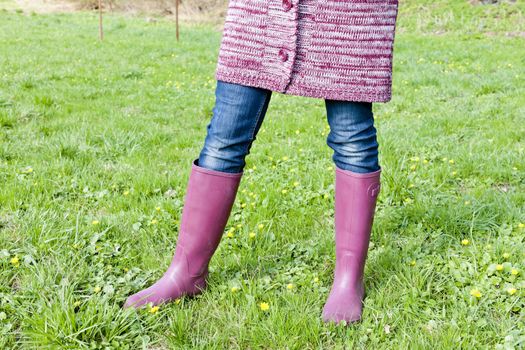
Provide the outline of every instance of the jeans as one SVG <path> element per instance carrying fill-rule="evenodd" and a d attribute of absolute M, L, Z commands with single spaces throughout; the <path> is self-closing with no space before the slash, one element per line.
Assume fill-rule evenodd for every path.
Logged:
<path fill-rule="evenodd" d="M 207 127 L 207 134 L 197 164 L 202 167 L 222 172 L 235 173 L 243 171 L 245 164 L 245 157 L 249 154 L 250 150 L 265 117 L 271 97 L 272 91 L 260 88 L 225 82 L 218 79 L 215 94 L 215 104 L 213 108 L 212 118 Z M 336 166 L 341 169 L 361 173 L 366 173 L 376 171 L 380 169 L 378 161 L 378 145 L 371 102 L 356 102 L 325 99 L 325 103 L 330 131 L 327 137 L 327 144 L 333 151 L 332 159 Z"/>

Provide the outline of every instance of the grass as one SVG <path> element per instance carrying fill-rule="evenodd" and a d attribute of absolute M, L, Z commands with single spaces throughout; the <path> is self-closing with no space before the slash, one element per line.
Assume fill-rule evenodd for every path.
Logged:
<path fill-rule="evenodd" d="M 182 25 L 181 42 L 176 43 L 174 23 L 113 15 L 106 18 L 106 41 L 97 41 L 97 16 L 90 13 L 37 15 L 7 10 L 0 12 L 0 314 L 0 349 L 55 349 L 221 349 L 225 348 L 308 349 L 467 349 L 482 348 L 517 349 L 525 347 L 525 166 L 524 1 L 474 6 L 467 2 L 407 0 L 401 4 L 395 50 L 393 100 L 375 107 L 383 178 L 366 272 L 367 297 L 363 322 L 347 327 L 326 326 L 319 317 L 330 288 L 334 263 L 333 228 L 333 162 L 325 142 L 328 130 L 323 100 L 274 94 L 262 129 L 248 159 L 248 163 L 227 230 L 234 228 L 233 238 L 225 237 L 211 263 L 209 291 L 193 299 L 186 298 L 158 310 L 124 311 L 120 307 L 128 295 L 150 284 L 166 270 L 174 250 L 190 163 L 200 150 L 214 102 L 214 67 L 221 33 L 205 25 Z M 268 302 L 269 310 L 260 310 L 261 302 Z"/>

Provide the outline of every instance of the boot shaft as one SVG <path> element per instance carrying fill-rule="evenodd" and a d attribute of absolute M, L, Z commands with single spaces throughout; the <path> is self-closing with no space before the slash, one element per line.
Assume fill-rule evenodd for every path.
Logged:
<path fill-rule="evenodd" d="M 368 249 L 377 199 L 380 191 L 380 177 L 381 169 L 370 173 L 356 173 L 336 167 L 335 194 L 335 223 L 336 257 L 336 272 L 343 270 L 352 269 L 351 273 L 355 278 L 359 279 L 363 272 Z"/>
<path fill-rule="evenodd" d="M 219 244 L 226 226 L 233 206 L 243 173 L 232 173 L 220 172 L 198 166 L 198 158 L 193 161 L 186 192 L 180 225 L 178 242 L 172 265 L 182 259 L 188 266 L 191 275 L 200 275 L 207 271 L 209 261 Z"/>

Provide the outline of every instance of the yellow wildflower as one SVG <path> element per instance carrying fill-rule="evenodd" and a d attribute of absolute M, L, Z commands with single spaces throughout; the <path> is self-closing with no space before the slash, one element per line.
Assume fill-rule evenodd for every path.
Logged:
<path fill-rule="evenodd" d="M 21 171 L 23 172 L 21 173 L 28 174 L 33 172 L 33 168 L 30 166 L 27 167 Z"/>
<path fill-rule="evenodd" d="M 294 187 L 297 187 L 299 184 L 298 180 L 297 182 L 296 180 L 293 184 Z"/>
<path fill-rule="evenodd" d="M 496 270 L 498 271 L 502 271 L 504 269 L 503 265 L 499 264 L 496 265 Z"/>
<path fill-rule="evenodd" d="M 415 170 L 416 169 L 416 165 L 415 164 L 410 167 L 411 170 Z"/>
<path fill-rule="evenodd" d="M 462 245 L 466 246 L 470 244 L 470 241 L 467 239 L 463 239 L 461 242 Z"/>
<path fill-rule="evenodd" d="M 286 288 L 289 290 L 291 290 L 295 287 L 294 286 L 292 283 L 288 283 L 290 284 L 287 284 Z"/>
<path fill-rule="evenodd" d="M 525 224 L 523 223 L 519 223 L 518 226 L 518 228 L 525 228 Z"/>
<path fill-rule="evenodd" d="M 150 223 L 153 225 L 157 224 L 158 222 L 158 220 L 156 219 L 152 219 Z"/>
<path fill-rule="evenodd" d="M 288 192 L 286 191 L 288 190 L 284 189 L 280 192 L 284 194 Z"/>
<path fill-rule="evenodd" d="M 317 277 L 315 277 L 314 280 L 315 283 L 318 283 L 319 282 L 319 278 Z"/>
<path fill-rule="evenodd" d="M 258 227 L 258 229 L 263 229 L 264 227 L 264 225 L 263 224 L 259 224 Z"/>
<path fill-rule="evenodd" d="M 504 256 L 502 257 L 506 259 L 510 258 L 510 254 L 509 253 L 505 253 L 501 256 Z"/>
<path fill-rule="evenodd" d="M 256 237 L 256 233 L 254 232 L 250 232 L 249 235 L 250 239 L 252 239 Z"/>
<path fill-rule="evenodd" d="M 264 311 L 270 310 L 269 309 L 269 304 L 265 302 L 261 302 L 259 305 L 261 310 Z"/>
<path fill-rule="evenodd" d="M 470 291 L 470 295 L 474 296 L 476 298 L 481 298 L 482 294 L 479 290 L 475 288 Z"/>
<path fill-rule="evenodd" d="M 450 164 L 454 164 L 455 163 L 453 159 L 450 159 L 449 162 Z"/>
<path fill-rule="evenodd" d="M 517 291 L 517 289 L 512 287 L 507 289 L 507 293 L 510 295 L 514 295 Z"/>
<path fill-rule="evenodd" d="M 234 293 L 236 293 L 239 289 L 239 288 L 234 286 L 234 287 L 231 288 L 231 292 Z"/>
<path fill-rule="evenodd" d="M 511 268 L 511 274 L 514 275 L 518 275 L 519 271 L 517 269 L 513 268 L 512 270 Z"/>
<path fill-rule="evenodd" d="M 161 209 L 160 205 L 159 207 L 158 205 L 155 209 L 156 211 L 160 211 Z"/>
<path fill-rule="evenodd" d="M 127 190 L 123 192 L 124 197 L 125 196 L 128 196 L 130 192 L 131 191 Z"/>
<path fill-rule="evenodd" d="M 285 161 L 289 159 L 289 157 L 287 156 L 283 156 L 282 159 L 283 160 Z"/>
<path fill-rule="evenodd" d="M 150 308 L 149 312 L 153 314 L 155 314 L 157 311 L 158 313 L 159 307 L 160 306 L 154 306 Z"/>
<path fill-rule="evenodd" d="M 414 260 L 413 259 L 410 263 L 411 266 L 415 266 L 416 265 L 416 261 Z"/>
<path fill-rule="evenodd" d="M 97 286 L 93 289 L 94 293 L 99 293 L 101 291 L 101 287 L 99 286 Z"/>
<path fill-rule="evenodd" d="M 227 232 L 227 237 L 229 238 L 233 238 L 234 236 L 233 230 L 232 232 L 231 230 Z"/>
<path fill-rule="evenodd" d="M 19 264 L 19 260 L 18 256 L 14 256 L 14 257 L 10 259 L 11 264 L 15 266 L 18 266 Z"/>
<path fill-rule="evenodd" d="M 98 225 L 100 222 L 97 220 L 93 220 L 92 223 L 92 225 Z"/>

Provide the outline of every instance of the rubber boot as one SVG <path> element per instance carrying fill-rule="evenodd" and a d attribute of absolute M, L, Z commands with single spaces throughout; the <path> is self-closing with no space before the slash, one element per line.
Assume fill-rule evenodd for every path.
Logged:
<path fill-rule="evenodd" d="M 237 173 L 226 173 L 205 168 L 198 166 L 198 159 L 194 159 L 192 165 L 180 225 L 179 235 L 173 258 L 169 267 L 162 277 L 152 286 L 129 297 L 123 307 L 139 307 L 146 304 L 156 305 L 174 300 L 184 295 L 197 295 L 207 286 L 208 264 L 221 239 L 233 205 L 243 172 Z"/>
<path fill-rule="evenodd" d="M 368 250 L 376 203 L 380 188 L 380 177 L 381 169 L 370 173 L 357 173 L 336 167 L 335 192 L 335 232 L 336 260 L 333 284 L 327 301 L 323 309 L 322 317 L 325 322 L 333 321 L 337 324 L 344 320 L 348 323 L 359 321 L 362 315 L 364 292 L 363 273 Z"/>

